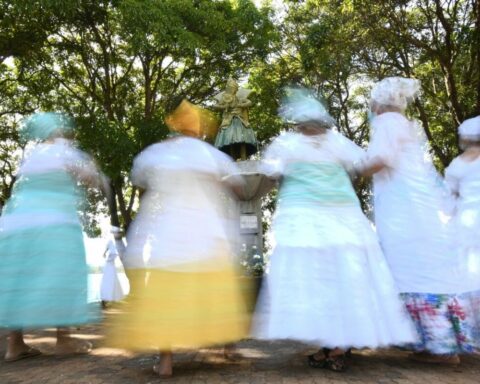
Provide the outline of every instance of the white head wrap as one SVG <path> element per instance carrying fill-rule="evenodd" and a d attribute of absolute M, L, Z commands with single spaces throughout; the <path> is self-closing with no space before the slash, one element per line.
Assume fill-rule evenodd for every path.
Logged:
<path fill-rule="evenodd" d="M 112 225 L 110 231 L 113 234 L 119 234 L 123 232 L 121 228 Z"/>
<path fill-rule="evenodd" d="M 473 137 L 477 138 L 480 137 L 480 116 L 476 116 L 478 117 L 471 118 L 466 120 L 458 127 L 459 135 L 463 137 Z"/>
<path fill-rule="evenodd" d="M 419 95 L 421 86 L 420 81 L 416 79 L 397 77 L 388 77 L 375 84 L 371 92 L 371 102 L 373 101 L 379 104 L 397 107 L 401 109 L 405 109 L 409 102 L 413 101 L 413 99 Z"/>
<path fill-rule="evenodd" d="M 74 130 L 73 120 L 65 114 L 54 112 L 39 112 L 30 116 L 24 120 L 19 133 L 21 138 L 26 141 L 34 140 L 38 140 L 42 141 L 47 139 L 57 132 L 65 134 Z"/>
<path fill-rule="evenodd" d="M 286 88 L 285 92 L 285 96 L 282 100 L 281 105 L 278 111 L 279 114 L 285 121 L 293 123 L 300 123 L 310 121 L 315 121 L 323 123 L 330 126 L 335 124 L 335 122 L 323 105 L 310 91 L 304 88 Z"/>

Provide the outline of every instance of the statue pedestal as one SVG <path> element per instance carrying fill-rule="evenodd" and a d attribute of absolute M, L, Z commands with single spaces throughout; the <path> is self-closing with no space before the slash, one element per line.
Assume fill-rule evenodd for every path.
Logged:
<path fill-rule="evenodd" d="M 260 161 L 256 160 L 245 160 L 236 162 L 236 164 L 240 170 L 241 175 L 245 181 L 245 187 L 242 196 L 239 196 L 240 200 L 247 201 L 257 200 L 268 193 L 275 185 L 274 181 L 270 179 L 260 172 Z"/>
<path fill-rule="evenodd" d="M 261 197 L 268 193 L 275 185 L 275 182 L 268 178 L 259 171 L 260 161 L 254 160 L 245 160 L 236 163 L 245 182 L 244 188 L 238 196 L 239 200 L 240 226 L 240 241 L 241 247 L 240 252 L 244 263 L 247 263 L 247 269 L 254 273 L 259 266 L 263 267 L 263 231 L 262 220 Z"/>

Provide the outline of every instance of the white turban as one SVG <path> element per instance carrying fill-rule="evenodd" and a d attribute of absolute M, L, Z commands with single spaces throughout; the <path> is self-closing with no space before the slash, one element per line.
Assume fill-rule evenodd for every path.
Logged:
<path fill-rule="evenodd" d="M 286 94 L 281 103 L 281 105 L 278 111 L 280 116 L 287 122 L 298 123 L 313 121 L 324 123 L 330 126 L 335 124 L 334 120 L 330 115 L 321 102 L 315 98 L 309 90 L 302 88 L 286 88 Z"/>
<path fill-rule="evenodd" d="M 459 135 L 463 137 L 479 137 L 480 135 L 480 116 L 476 116 L 478 117 L 471 118 L 466 120 L 458 127 Z"/>
<path fill-rule="evenodd" d="M 420 81 L 416 79 L 397 77 L 388 77 L 375 84 L 371 92 L 371 100 L 379 104 L 397 107 L 403 110 L 407 107 L 408 103 L 412 101 L 420 92 Z"/>
<path fill-rule="evenodd" d="M 110 231 L 113 234 L 119 234 L 123 232 L 121 228 L 112 225 Z"/>

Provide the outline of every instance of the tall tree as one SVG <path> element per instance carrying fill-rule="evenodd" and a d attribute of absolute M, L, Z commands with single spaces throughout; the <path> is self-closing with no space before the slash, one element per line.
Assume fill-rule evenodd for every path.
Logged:
<path fill-rule="evenodd" d="M 79 125 L 78 138 L 83 147 L 93 153 L 110 178 L 115 198 L 111 205 L 112 223 L 128 226 L 131 220 L 137 191 L 129 184 L 128 175 L 134 157 L 141 149 L 163 137 L 167 131 L 163 122 L 164 112 L 170 99 L 177 95 L 183 95 L 198 103 L 207 101 L 218 89 L 219 84 L 230 74 L 242 75 L 250 64 L 266 56 L 274 28 L 268 17 L 268 9 L 258 10 L 251 1 L 163 0 L 145 0 L 103 1 L 84 0 L 78 2 L 75 14 L 63 25 L 49 35 L 43 47 L 20 61 L 21 83 L 40 99 L 43 108 L 64 110 L 75 116 Z"/>
<path fill-rule="evenodd" d="M 415 107 L 424 127 L 440 166 L 445 167 L 457 153 L 456 138 L 456 127 L 466 118 L 480 113 L 480 87 L 479 48 L 478 41 L 480 30 L 479 18 L 480 2 L 476 0 L 435 0 L 391 1 L 379 2 L 374 5 L 364 0 L 357 0 L 355 6 L 358 22 L 364 32 L 361 60 L 367 75 L 374 79 L 384 74 L 395 74 L 419 78 L 422 82 L 422 101 L 417 101 Z"/>

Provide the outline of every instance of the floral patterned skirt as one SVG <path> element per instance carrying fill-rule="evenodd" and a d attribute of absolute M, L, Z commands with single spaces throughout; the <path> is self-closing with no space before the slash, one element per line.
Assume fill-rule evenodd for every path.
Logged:
<path fill-rule="evenodd" d="M 419 333 L 419 342 L 412 347 L 418 351 L 428 351 L 435 354 L 475 353 L 480 351 L 480 291 L 459 294 L 401 293 L 401 295 Z"/>

